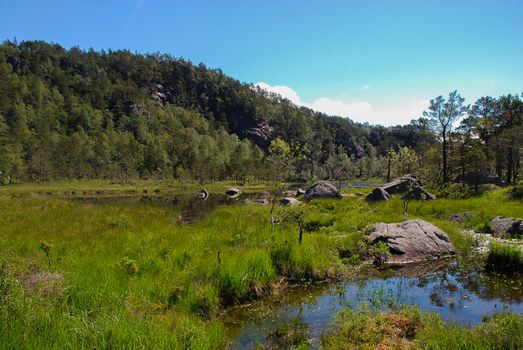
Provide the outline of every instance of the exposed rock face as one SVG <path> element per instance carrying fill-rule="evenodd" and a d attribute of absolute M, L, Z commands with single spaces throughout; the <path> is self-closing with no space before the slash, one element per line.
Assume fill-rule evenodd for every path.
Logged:
<path fill-rule="evenodd" d="M 388 193 L 383 188 L 379 187 L 373 190 L 365 199 L 365 201 L 369 202 L 373 202 L 386 201 L 390 199 L 390 197 Z"/>
<path fill-rule="evenodd" d="M 432 194 L 426 191 L 423 187 L 419 186 L 412 189 L 403 196 L 405 199 L 424 200 L 433 200 L 437 198 Z"/>
<path fill-rule="evenodd" d="M 295 198 L 291 197 L 285 197 L 279 201 L 280 204 L 285 205 L 293 206 L 294 205 L 300 204 L 300 201 Z"/>
<path fill-rule="evenodd" d="M 400 223 L 394 223 L 390 224 L 380 223 L 375 224 L 369 235 L 373 242 L 378 242 L 383 241 L 388 245 L 391 255 L 387 258 L 386 263 L 393 265 L 399 265 L 435 259 L 456 254 L 456 250 L 452 244 L 447 234 L 432 224 L 423 220 L 410 220 Z"/>
<path fill-rule="evenodd" d="M 256 124 L 246 130 L 245 134 L 249 136 L 249 138 L 253 139 L 256 144 L 260 143 L 265 144 L 270 143 L 270 138 L 274 132 L 274 128 L 264 121 L 256 121 Z"/>
<path fill-rule="evenodd" d="M 202 188 L 198 194 L 196 196 L 197 199 L 202 200 L 206 200 L 209 196 L 209 192 L 204 188 Z"/>
<path fill-rule="evenodd" d="M 506 218 L 498 216 L 491 220 L 491 226 L 493 233 L 493 235 L 497 236 L 516 235 L 523 235 L 523 222 L 521 219 L 513 218 Z"/>
<path fill-rule="evenodd" d="M 472 218 L 479 215 L 479 213 L 475 212 L 461 212 L 463 213 L 458 213 L 454 214 L 449 217 L 449 220 L 458 223 L 463 223 Z"/>
<path fill-rule="evenodd" d="M 422 186 L 422 184 L 420 180 L 414 176 L 408 174 L 396 179 L 395 179 L 390 182 L 386 183 L 381 186 L 387 193 L 391 194 L 406 193 L 410 189 Z"/>
<path fill-rule="evenodd" d="M 307 201 L 317 198 L 341 198 L 341 195 L 338 189 L 334 185 L 327 181 L 322 180 L 316 182 L 310 187 L 306 190 L 304 196 Z"/>
<path fill-rule="evenodd" d="M 229 198 L 233 199 L 239 197 L 240 193 L 241 195 L 241 190 L 240 190 L 236 188 L 230 188 L 226 190 L 225 193 Z"/>

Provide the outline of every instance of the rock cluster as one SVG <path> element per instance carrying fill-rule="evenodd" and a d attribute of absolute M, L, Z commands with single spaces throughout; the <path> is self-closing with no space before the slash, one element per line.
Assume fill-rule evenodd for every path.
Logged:
<path fill-rule="evenodd" d="M 406 175 L 393 180 L 373 190 L 365 199 L 368 202 L 372 202 L 385 201 L 390 199 L 390 195 L 395 194 L 403 194 L 403 197 L 407 199 L 424 200 L 432 200 L 437 198 L 434 195 L 426 191 L 422 186 L 421 180 L 412 175 Z"/>

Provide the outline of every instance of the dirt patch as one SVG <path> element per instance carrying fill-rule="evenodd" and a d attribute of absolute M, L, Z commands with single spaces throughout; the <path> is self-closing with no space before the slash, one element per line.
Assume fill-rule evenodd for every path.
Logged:
<path fill-rule="evenodd" d="M 33 271 L 35 272 L 30 272 L 24 275 L 19 279 L 26 292 L 46 298 L 57 298 L 63 295 L 66 289 L 64 276 L 58 272 L 40 271 Z"/>

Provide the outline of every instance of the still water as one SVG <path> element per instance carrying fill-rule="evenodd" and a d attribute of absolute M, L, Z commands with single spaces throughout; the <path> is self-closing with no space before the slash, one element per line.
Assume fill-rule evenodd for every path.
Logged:
<path fill-rule="evenodd" d="M 326 330 L 342 308 L 349 307 L 356 309 L 363 304 L 380 309 L 386 309 L 389 305 L 410 304 L 418 305 L 424 312 L 437 312 L 444 321 L 457 323 L 464 326 L 473 326 L 481 323 L 483 318 L 497 312 L 508 311 L 523 313 L 523 280 L 521 276 L 501 277 L 460 269 L 455 260 L 432 266 L 419 266 L 409 269 L 398 270 L 386 276 L 341 282 L 308 288 L 295 289 L 277 298 L 261 301 L 248 306 L 242 306 L 232 310 L 225 318 L 234 341 L 231 345 L 231 349 L 244 349 L 252 348 L 258 343 L 278 348 L 274 336 L 281 327 L 295 327 L 305 331 L 313 346 L 317 348 L 322 332 Z"/>

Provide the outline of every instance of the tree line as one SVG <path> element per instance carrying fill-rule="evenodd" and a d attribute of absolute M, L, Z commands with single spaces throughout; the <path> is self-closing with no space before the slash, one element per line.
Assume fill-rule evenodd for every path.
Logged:
<path fill-rule="evenodd" d="M 354 123 L 350 119 L 330 116 L 294 104 L 280 96 L 228 77 L 220 70 L 164 54 L 137 54 L 126 50 L 112 51 L 81 50 L 75 47 L 68 50 L 59 45 L 37 41 L 5 42 L 0 45 L 0 169 L 2 182 L 90 178 L 121 180 L 132 178 L 179 178 L 206 181 L 225 179 L 244 180 L 249 177 L 271 178 L 271 145 L 278 143 L 273 149 L 285 148 L 285 181 L 307 181 L 317 178 L 343 179 L 385 177 L 393 169 L 402 169 L 401 163 L 408 163 L 412 172 L 421 172 L 434 182 L 445 183 L 458 178 L 467 179 L 474 172 L 492 171 L 508 182 L 515 182 L 520 171 L 521 141 L 521 98 L 517 95 L 481 98 L 472 107 L 466 106 L 457 92 L 450 94 L 448 100 L 439 97 L 433 100 L 425 116 L 403 126 L 385 127 Z M 404 156 L 415 154 L 417 166 L 394 155 Z M 467 116 L 457 129 L 453 125 L 461 116 Z"/>

